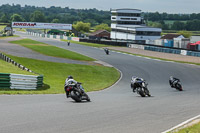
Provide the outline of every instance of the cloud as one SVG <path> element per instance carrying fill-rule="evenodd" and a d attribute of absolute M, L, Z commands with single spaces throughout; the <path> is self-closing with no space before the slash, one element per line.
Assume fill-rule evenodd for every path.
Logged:
<path fill-rule="evenodd" d="M 31 0 L 33 1 L 25 0 L 0 0 L 1 5 L 2 4 L 13 4 L 11 3 L 17 4 L 21 4 L 23 7 L 26 3 L 28 5 L 43 6 L 48 7 L 53 6 L 57 6 L 73 8 L 80 9 L 92 8 L 96 8 L 102 10 L 110 10 L 110 8 L 115 9 L 121 8 L 125 8 L 140 9 L 145 12 L 152 12 L 159 11 L 157 12 L 177 13 L 199 13 L 200 11 L 199 4 L 200 6 L 200 1 L 198 0 L 193 0 L 192 2 L 189 0 Z"/>

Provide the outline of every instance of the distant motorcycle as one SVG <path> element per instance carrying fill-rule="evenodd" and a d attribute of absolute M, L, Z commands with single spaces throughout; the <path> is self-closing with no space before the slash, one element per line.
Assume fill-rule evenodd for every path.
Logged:
<path fill-rule="evenodd" d="M 109 55 L 109 49 L 108 48 L 104 48 L 105 53 L 108 55 Z"/>
<path fill-rule="evenodd" d="M 174 88 L 180 91 L 182 91 L 182 89 L 183 91 L 182 86 L 179 79 L 175 78 L 171 76 L 170 75 L 169 83 L 172 89 L 173 88 Z"/>
<path fill-rule="evenodd" d="M 149 91 L 147 87 L 148 84 L 144 81 L 146 80 L 138 80 L 134 81 L 133 77 L 131 80 L 131 89 L 132 87 L 134 94 L 136 92 L 142 97 L 149 96 L 150 97 L 151 96 Z"/>
<path fill-rule="evenodd" d="M 79 82 L 76 84 L 67 84 L 69 85 L 65 86 L 65 90 L 67 98 L 70 97 L 75 101 L 77 102 L 81 102 L 83 100 L 90 101 L 90 99 L 88 95 L 83 91 L 85 90 L 80 89 L 81 82 L 80 84 Z"/>

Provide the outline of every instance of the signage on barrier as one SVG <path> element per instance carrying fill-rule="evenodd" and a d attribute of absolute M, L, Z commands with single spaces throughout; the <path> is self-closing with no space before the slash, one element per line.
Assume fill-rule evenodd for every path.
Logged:
<path fill-rule="evenodd" d="M 185 50 L 181 50 L 181 55 L 187 55 L 187 51 Z"/>
<path fill-rule="evenodd" d="M 72 24 L 68 24 L 52 23 L 45 23 L 29 22 L 12 22 L 12 27 L 15 28 L 31 28 L 46 29 L 53 29 L 68 30 L 72 30 Z"/>

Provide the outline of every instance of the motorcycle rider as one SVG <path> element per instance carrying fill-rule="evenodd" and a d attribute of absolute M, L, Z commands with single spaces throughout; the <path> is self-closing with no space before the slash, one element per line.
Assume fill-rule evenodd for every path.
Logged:
<path fill-rule="evenodd" d="M 108 55 L 109 55 L 109 49 L 108 48 L 104 48 L 105 53 Z"/>
<path fill-rule="evenodd" d="M 73 79 L 73 78 L 70 74 L 66 80 L 65 79 L 65 83 L 64 87 L 65 87 L 70 84 L 72 84 L 76 85 L 76 87 L 80 88 L 83 93 L 84 91 L 84 89 L 80 83 Z M 69 97 L 69 93 L 67 90 L 66 95 L 67 93 L 67 99 Z"/>
<path fill-rule="evenodd" d="M 169 81 L 169 83 L 171 87 L 175 87 L 176 83 L 181 81 L 179 79 L 172 76 L 170 76 Z"/>
<path fill-rule="evenodd" d="M 140 77 L 133 76 L 131 79 L 131 87 L 133 90 L 134 93 L 136 90 L 136 84 L 139 82 L 144 82 L 145 84 L 145 80 L 142 78 L 138 78 Z"/>

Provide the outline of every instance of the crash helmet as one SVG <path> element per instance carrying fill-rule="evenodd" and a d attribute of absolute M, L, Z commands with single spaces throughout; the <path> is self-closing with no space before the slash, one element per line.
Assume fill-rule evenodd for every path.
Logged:
<path fill-rule="evenodd" d="M 72 79 L 74 78 L 70 75 L 69 74 L 68 79 Z"/>

